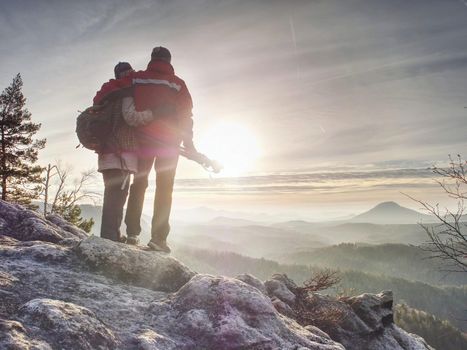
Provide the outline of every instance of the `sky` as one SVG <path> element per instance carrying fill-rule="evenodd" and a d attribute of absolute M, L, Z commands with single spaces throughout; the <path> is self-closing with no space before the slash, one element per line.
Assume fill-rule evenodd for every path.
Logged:
<path fill-rule="evenodd" d="M 171 50 L 176 73 L 185 80 L 194 101 L 195 142 L 204 153 L 215 156 L 217 152 L 228 163 L 239 148 L 243 153 L 235 161 L 244 165 L 240 171 L 211 176 L 194 163 L 184 160 L 179 165 L 174 205 L 181 208 L 203 206 L 234 210 L 283 213 L 302 218 L 322 218 L 356 213 L 386 200 L 393 200 L 413 208 L 420 207 L 400 192 L 428 201 L 443 202 L 444 198 L 426 167 L 447 162 L 448 154 L 467 153 L 467 5 L 463 0 L 294 0 L 290 1 L 260 0 L 110 1 L 10 1 L 0 0 L 0 88 L 5 88 L 19 71 L 22 75 L 27 105 L 35 121 L 43 124 L 38 136 L 47 138 L 47 146 L 40 154 L 40 163 L 45 164 L 59 160 L 71 164 L 76 173 L 96 166 L 96 155 L 84 149 L 76 149 L 75 122 L 78 112 L 89 106 L 95 93 L 113 74 L 113 67 L 119 61 L 128 61 L 138 70 L 146 68 L 153 47 L 163 45 Z M 95 187 L 102 189 L 102 181 L 97 177 Z M 151 200 L 153 185 L 146 199 Z"/>

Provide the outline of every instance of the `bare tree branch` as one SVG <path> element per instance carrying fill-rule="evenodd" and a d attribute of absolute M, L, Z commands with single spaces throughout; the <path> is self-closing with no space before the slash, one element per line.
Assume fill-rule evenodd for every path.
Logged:
<path fill-rule="evenodd" d="M 457 155 L 456 159 L 449 156 L 449 165 L 445 168 L 434 166 L 431 169 L 435 174 L 443 178 L 435 181 L 449 197 L 457 200 L 457 209 L 454 211 L 446 209 L 442 212 L 439 207 L 439 204 L 433 205 L 404 194 L 416 202 L 422 205 L 425 211 L 434 216 L 439 223 L 436 225 L 430 225 L 420 224 L 428 236 L 428 242 L 422 249 L 432 253 L 433 257 L 443 260 L 447 265 L 441 269 L 450 272 L 467 272 L 467 231 L 466 218 L 464 214 L 466 210 L 465 203 L 467 199 L 467 191 L 463 189 L 467 186 L 467 161 L 462 159 L 461 155 Z"/>

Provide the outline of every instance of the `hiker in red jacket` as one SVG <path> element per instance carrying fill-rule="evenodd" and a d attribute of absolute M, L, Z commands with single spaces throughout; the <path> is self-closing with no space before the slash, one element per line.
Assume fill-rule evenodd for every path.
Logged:
<path fill-rule="evenodd" d="M 184 81 L 175 75 L 171 62 L 171 53 L 165 47 L 157 47 L 152 50 L 151 59 L 146 70 L 132 73 L 133 94 L 136 111 L 151 110 L 155 121 L 137 129 L 139 146 L 138 159 L 138 170 L 131 185 L 125 221 L 127 228 L 128 239 L 137 242 L 141 229 L 140 222 L 144 199 L 145 191 L 148 185 L 148 176 L 153 166 L 156 172 L 156 191 L 154 203 L 151 232 L 151 239 L 148 245 L 152 250 L 170 252 L 166 240 L 170 230 L 169 219 L 171 209 L 174 180 L 179 154 L 179 147 L 182 141 L 184 147 L 190 152 L 196 152 L 193 142 L 192 99 Z"/>
<path fill-rule="evenodd" d="M 93 99 L 94 105 L 111 104 L 112 112 L 112 131 L 109 137 L 103 141 L 98 151 L 98 171 L 102 173 L 104 182 L 104 191 L 101 230 L 101 237 L 124 243 L 128 239 L 119 232 L 123 216 L 123 208 L 127 198 L 130 176 L 138 171 L 138 145 L 135 131 L 135 127 L 143 125 L 153 120 L 152 112 L 148 110 L 140 112 L 135 111 L 132 93 L 132 80 L 131 75 L 134 71 L 128 62 L 119 62 L 114 69 L 115 78 L 104 83 Z M 130 239 L 127 243 L 133 243 Z"/>

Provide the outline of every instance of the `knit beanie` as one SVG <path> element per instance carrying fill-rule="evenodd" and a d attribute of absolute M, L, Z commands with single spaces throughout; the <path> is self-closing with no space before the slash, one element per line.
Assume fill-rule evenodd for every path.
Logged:
<path fill-rule="evenodd" d="M 120 75 L 120 74 L 128 70 L 132 70 L 132 69 L 131 65 L 127 62 L 120 62 L 115 66 L 114 70 L 115 78 L 118 79 Z"/>
<path fill-rule="evenodd" d="M 169 63 L 171 62 L 171 55 L 170 51 L 166 48 L 161 46 L 157 47 L 156 47 L 152 50 L 151 57 L 152 60 L 161 60 L 165 61 Z"/>

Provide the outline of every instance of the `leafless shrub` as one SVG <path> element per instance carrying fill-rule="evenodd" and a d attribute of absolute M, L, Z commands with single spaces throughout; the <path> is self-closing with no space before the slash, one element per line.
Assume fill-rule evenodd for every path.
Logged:
<path fill-rule="evenodd" d="M 338 271 L 330 269 L 322 269 L 313 274 L 309 279 L 304 282 L 302 286 L 298 286 L 286 276 L 282 276 L 282 280 L 286 283 L 287 287 L 296 295 L 296 300 L 292 308 L 295 313 L 297 322 L 303 325 L 314 325 L 322 327 L 331 327 L 342 322 L 347 316 L 347 310 L 335 299 L 328 297 L 329 299 L 326 303 L 322 304 L 312 297 L 312 293 L 328 289 L 336 285 L 341 281 L 341 277 Z"/>
<path fill-rule="evenodd" d="M 312 277 L 304 282 L 302 287 L 298 287 L 297 289 L 299 293 L 315 292 L 328 289 L 336 285 L 341 282 L 341 277 L 338 271 L 330 269 L 323 269 L 314 274 Z"/>

